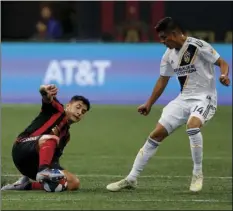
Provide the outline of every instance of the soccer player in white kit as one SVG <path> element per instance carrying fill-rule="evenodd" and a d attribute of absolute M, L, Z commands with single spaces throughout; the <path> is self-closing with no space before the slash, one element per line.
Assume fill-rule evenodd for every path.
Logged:
<path fill-rule="evenodd" d="M 201 132 L 201 128 L 206 122 L 212 118 L 216 111 L 217 105 L 217 95 L 215 81 L 215 72 L 214 65 L 220 66 L 221 75 L 219 79 L 224 86 L 229 86 L 230 80 L 228 76 L 229 70 L 229 66 L 212 47 L 211 45 L 204 41 L 192 37 L 188 37 L 183 34 L 182 30 L 176 22 L 171 17 L 167 17 L 159 21 L 155 28 L 160 38 L 161 42 L 168 47 L 162 58 L 160 69 L 160 76 L 153 90 L 152 94 L 146 103 L 138 107 L 138 112 L 145 116 L 149 114 L 152 106 L 157 100 L 163 92 L 168 83 L 170 77 L 176 74 L 181 86 L 181 91 L 179 95 L 166 106 L 164 108 L 161 117 L 158 122 L 155 129 L 151 132 L 143 147 L 139 151 L 136 157 L 132 168 L 127 177 L 117 182 L 107 185 L 107 190 L 112 191 L 118 191 L 124 188 L 136 188 L 137 184 L 137 178 L 144 168 L 148 161 L 157 151 L 162 141 L 174 131 L 182 125 L 186 124 L 186 131 L 190 141 L 190 145 L 193 163 L 193 174 L 190 187 L 190 191 L 196 192 L 201 190 L 203 185 L 202 158 L 203 160 L 203 140 Z"/>

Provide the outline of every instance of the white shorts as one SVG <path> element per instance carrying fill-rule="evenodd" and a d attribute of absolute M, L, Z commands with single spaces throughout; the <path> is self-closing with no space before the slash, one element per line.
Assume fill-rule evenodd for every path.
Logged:
<path fill-rule="evenodd" d="M 203 125 L 214 116 L 215 113 L 217 108 L 217 101 L 215 96 L 207 95 L 202 95 L 199 97 L 195 99 L 187 99 L 181 98 L 183 97 L 179 95 L 177 98 L 172 101 L 166 106 L 163 109 L 163 110 L 159 123 L 165 127 L 168 133 L 169 134 L 179 127 L 187 123 L 190 117 L 194 116 L 200 119 Z"/>

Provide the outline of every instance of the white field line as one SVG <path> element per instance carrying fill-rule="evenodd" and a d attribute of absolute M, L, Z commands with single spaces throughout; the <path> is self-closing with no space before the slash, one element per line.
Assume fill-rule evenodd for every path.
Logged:
<path fill-rule="evenodd" d="M 187 176 L 181 175 L 143 175 L 139 177 L 142 178 L 165 178 L 169 179 L 176 178 L 191 178 L 191 175 Z M 93 178 L 97 177 L 114 178 L 123 178 L 126 176 L 122 175 L 117 175 L 99 174 L 79 174 L 75 176 L 82 177 Z M 232 179 L 232 176 L 204 176 L 205 179 Z M 2 177 L 19 177 L 23 175 L 17 174 L 3 174 Z"/>
<path fill-rule="evenodd" d="M 74 157 L 81 159 L 87 159 L 85 160 L 92 159 L 122 159 L 128 159 L 128 160 L 132 159 L 134 160 L 136 155 L 134 156 L 124 156 L 118 155 L 120 156 L 114 155 L 115 156 L 101 155 L 92 155 L 85 157 L 87 155 L 77 155 L 67 154 L 68 159 L 70 157 L 76 156 Z M 154 159 L 165 160 L 188 160 L 192 161 L 192 160 L 191 156 L 155 156 Z M 206 160 L 231 160 L 232 162 L 233 157 L 229 157 L 213 156 L 204 156 L 203 159 Z M 2 160 L 8 158 L 12 159 L 11 158 L 10 156 L 5 156 L 7 157 L 2 157 Z M 69 162 L 69 161 L 70 160 L 66 161 Z"/>
<path fill-rule="evenodd" d="M 114 199 L 100 199 L 110 202 L 192 202 L 211 203 L 232 203 L 232 201 L 221 200 L 207 199 L 202 199 L 182 200 L 176 199 L 178 200 L 166 199 L 156 199 L 152 200 L 142 199 L 118 199 L 120 200 Z M 63 198 L 58 197 L 60 198 L 27 198 L 29 199 L 21 198 L 2 198 L 2 201 L 39 201 L 85 201 L 85 200 L 78 198 L 67 198 L 61 197 Z"/>
<path fill-rule="evenodd" d="M 135 159 L 135 156 L 124 156 L 118 155 L 120 156 L 114 155 L 115 156 L 101 155 L 92 155 L 84 158 L 86 159 L 90 158 L 95 159 Z M 169 160 L 190 160 L 190 161 L 192 160 L 191 156 L 155 156 L 154 159 Z M 232 157 L 228 157 L 214 156 L 204 156 L 203 159 L 206 160 L 232 160 Z M 87 155 L 74 155 L 75 157 L 79 157 L 83 158 Z M 68 157 L 72 157 L 72 154 L 69 154 Z"/>

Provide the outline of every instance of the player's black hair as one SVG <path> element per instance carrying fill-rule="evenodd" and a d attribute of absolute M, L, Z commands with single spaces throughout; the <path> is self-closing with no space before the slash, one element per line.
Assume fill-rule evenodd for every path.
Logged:
<path fill-rule="evenodd" d="M 182 32 L 184 32 L 180 25 L 174 20 L 170 17 L 166 17 L 162 19 L 157 23 L 156 27 L 155 25 L 156 32 L 164 31 L 167 32 L 172 32 L 170 31 L 175 30 L 177 29 L 181 31 Z"/>
<path fill-rule="evenodd" d="M 86 98 L 84 96 L 76 95 L 74 96 L 70 99 L 70 102 L 81 101 L 87 106 L 87 109 L 89 112 L 90 108 L 90 101 Z"/>

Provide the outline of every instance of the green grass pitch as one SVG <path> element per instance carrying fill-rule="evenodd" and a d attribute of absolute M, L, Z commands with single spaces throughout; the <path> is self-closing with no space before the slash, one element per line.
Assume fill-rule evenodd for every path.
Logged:
<path fill-rule="evenodd" d="M 123 178 L 131 169 L 135 156 L 159 118 L 162 110 L 162 106 L 154 106 L 150 115 L 146 117 L 140 116 L 136 110 L 137 106 L 99 106 L 95 105 L 83 121 L 71 127 L 71 140 L 65 150 L 61 163 L 67 170 L 78 175 L 81 182 L 81 189 L 75 192 L 49 193 L 38 191 L 16 191 L 2 192 L 2 210 L 108 210 L 179 210 L 232 210 L 232 107 L 220 106 L 214 118 L 202 129 L 204 140 L 204 184 L 203 191 L 197 194 L 189 193 L 189 188 L 192 169 L 192 163 L 188 138 L 185 131 L 185 126 L 180 128 L 164 141 L 156 155 L 152 158 L 139 179 L 139 187 L 135 190 L 126 190 L 116 193 L 108 192 L 105 188 L 107 184 Z M 39 106 L 27 105 L 23 106 L 3 105 L 2 110 L 2 131 L 1 144 L 2 152 L 1 161 L 2 165 L 1 174 L 2 184 L 15 181 L 19 175 L 11 160 L 11 146 L 18 133 L 22 131 L 35 116 L 39 110 Z"/>

